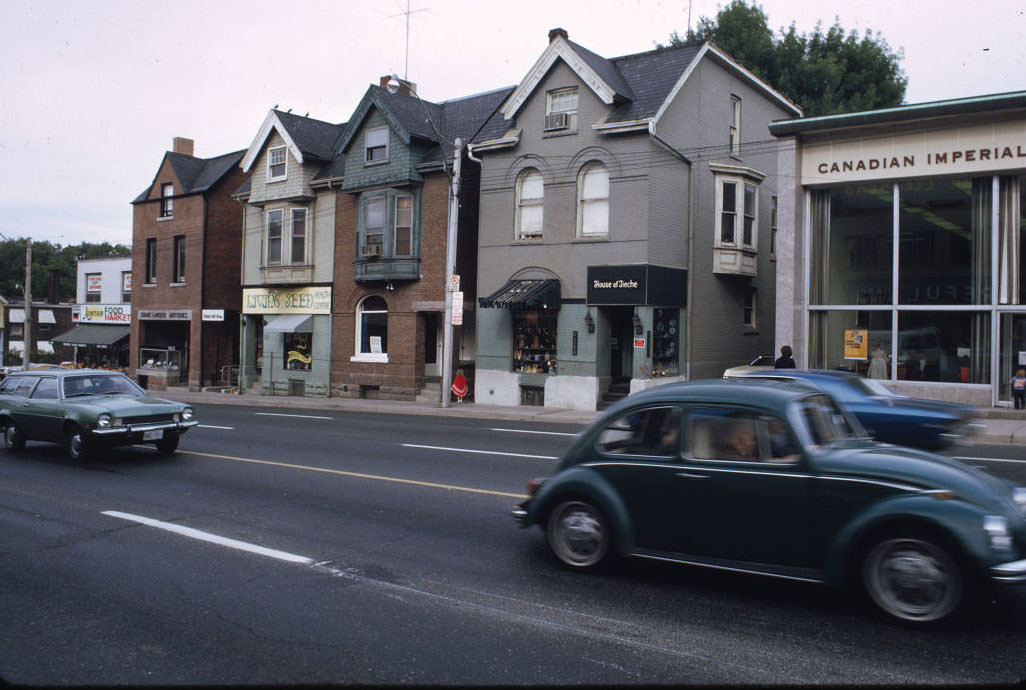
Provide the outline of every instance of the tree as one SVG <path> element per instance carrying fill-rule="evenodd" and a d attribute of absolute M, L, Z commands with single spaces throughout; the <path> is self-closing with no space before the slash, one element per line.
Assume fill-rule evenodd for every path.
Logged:
<path fill-rule="evenodd" d="M 821 22 L 810 35 L 799 33 L 793 22 L 787 30 L 781 29 L 778 37 L 769 29 L 767 17 L 760 7 L 742 0 L 734 0 L 719 10 L 715 21 L 702 16 L 696 29 L 687 34 L 688 41 L 710 40 L 755 74 L 802 107 L 806 117 L 898 106 L 904 101 L 907 79 L 900 67 L 903 51 L 893 52 L 881 34 L 868 30 L 862 37 L 857 30 L 847 33 L 838 20 L 824 33 Z M 679 45 L 685 42 L 675 31 L 670 37 L 670 45 Z"/>
<path fill-rule="evenodd" d="M 97 244 L 83 243 L 61 247 L 46 241 L 33 241 L 32 246 L 31 291 L 33 302 L 47 299 L 51 270 L 56 271 L 59 299 L 72 302 L 76 299 L 77 260 L 81 259 L 130 256 L 131 248 L 120 244 L 112 245 L 106 242 Z M 22 300 L 22 291 L 20 287 L 24 282 L 24 273 L 27 238 L 0 241 L 0 293 L 10 300 L 18 302 Z"/>

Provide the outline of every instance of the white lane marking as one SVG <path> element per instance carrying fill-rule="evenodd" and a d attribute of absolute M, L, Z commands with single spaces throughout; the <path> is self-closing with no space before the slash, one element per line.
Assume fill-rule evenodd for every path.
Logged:
<path fill-rule="evenodd" d="M 961 456 L 954 456 L 954 459 L 965 461 L 993 462 L 1004 463 L 1009 463 L 1026 464 L 1026 460 L 1018 459 L 993 458 Z"/>
<path fill-rule="evenodd" d="M 196 428 L 203 428 L 223 430 L 234 430 L 234 427 L 226 426 L 218 426 L 214 425 L 198 424 Z"/>
<path fill-rule="evenodd" d="M 179 525 L 141 516 L 115 511 L 105 511 L 101 514 L 157 528 L 191 538 L 284 561 L 307 565 L 311 565 L 315 563 L 314 559 L 237 540 Z"/>
<path fill-rule="evenodd" d="M 546 435 L 563 436 L 572 437 L 578 435 L 575 433 L 544 431 L 529 430 L 513 429 L 501 428 L 492 428 L 489 430 L 493 431 L 517 433 Z"/>
<path fill-rule="evenodd" d="M 329 420 L 333 420 L 335 417 L 306 415 L 292 414 L 278 413 L 272 413 L 256 412 L 255 415 L 268 416 L 288 417 L 295 418 L 314 419 Z"/>
<path fill-rule="evenodd" d="M 502 456 L 536 459 L 556 460 L 558 456 L 537 455 L 513 453 L 496 451 L 480 450 L 444 447 L 414 444 L 404 444 L 402 446 L 410 448 L 414 448 L 473 454 L 497 455 Z"/>

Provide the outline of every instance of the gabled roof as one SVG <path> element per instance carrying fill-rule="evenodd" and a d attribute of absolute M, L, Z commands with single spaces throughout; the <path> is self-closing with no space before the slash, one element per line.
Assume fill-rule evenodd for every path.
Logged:
<path fill-rule="evenodd" d="M 726 68 L 787 110 L 800 115 L 799 107 L 734 60 L 711 42 L 692 43 L 606 59 L 569 40 L 565 31 L 556 28 L 550 34 L 549 45 L 500 109 L 475 137 L 475 142 L 502 145 L 516 140 L 516 116 L 522 106 L 543 81 L 557 60 L 562 60 L 610 109 L 604 121 L 594 127 L 604 130 L 653 129 L 702 60 L 711 59 Z"/>
<path fill-rule="evenodd" d="M 245 152 L 242 150 L 207 159 L 200 158 L 170 151 L 166 152 L 164 158 L 170 165 L 181 188 L 174 196 L 205 193 L 238 164 Z M 149 186 L 131 202 L 134 204 L 148 201 L 156 176 Z M 157 172 L 163 167 L 163 161 Z"/>
<path fill-rule="evenodd" d="M 259 155 L 272 131 L 276 131 L 282 138 L 294 159 L 300 163 L 331 161 L 334 157 L 333 145 L 346 124 L 333 124 L 303 116 L 297 115 L 271 108 L 241 162 L 244 171 L 249 171 Z"/>
<path fill-rule="evenodd" d="M 408 145 L 414 138 L 437 145 L 441 156 L 451 155 L 452 143 L 458 136 L 468 142 L 495 112 L 512 91 L 512 86 L 463 98 L 436 103 L 426 101 L 415 95 L 399 92 L 394 94 L 378 85 L 371 85 L 336 144 L 336 150 L 344 154 L 356 134 L 364 124 L 372 109 L 376 109 L 386 120 L 399 137 Z"/>

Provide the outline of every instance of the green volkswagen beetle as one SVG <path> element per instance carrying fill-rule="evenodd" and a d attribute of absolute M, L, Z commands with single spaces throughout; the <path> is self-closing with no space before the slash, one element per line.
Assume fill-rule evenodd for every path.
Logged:
<path fill-rule="evenodd" d="M 994 583 L 1026 583 L 1026 490 L 943 455 L 870 441 L 856 419 L 825 394 L 803 383 L 737 379 L 670 384 L 632 395 L 609 409 L 575 440 L 551 477 L 531 481 L 527 499 L 513 511 L 523 526 L 541 525 L 552 553 L 568 568 L 593 569 L 615 556 L 633 556 L 804 581 L 861 587 L 884 613 L 914 623 L 936 622 L 952 615 L 975 593 Z"/>
<path fill-rule="evenodd" d="M 192 408 L 181 403 L 148 396 L 145 391 L 123 374 L 104 370 L 71 369 L 67 370 L 21 371 L 9 374 L 0 384 L 0 420 L 5 446 L 8 451 L 20 451 L 30 439 L 65 444 L 71 458 L 77 461 L 86 459 L 99 447 L 153 442 L 161 454 L 173 454 L 178 446 L 180 436 L 197 423 Z"/>

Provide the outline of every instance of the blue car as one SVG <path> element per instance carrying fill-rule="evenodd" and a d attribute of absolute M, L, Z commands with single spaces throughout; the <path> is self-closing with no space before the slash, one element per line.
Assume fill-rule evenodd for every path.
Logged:
<path fill-rule="evenodd" d="M 754 373 L 746 375 L 767 379 L 804 381 L 827 393 L 854 414 L 873 438 L 882 442 L 936 451 L 970 440 L 980 429 L 977 410 L 971 406 L 955 403 L 907 397 L 894 392 L 877 380 L 865 378 L 849 372 L 834 370 L 817 370 L 789 369 Z"/>

